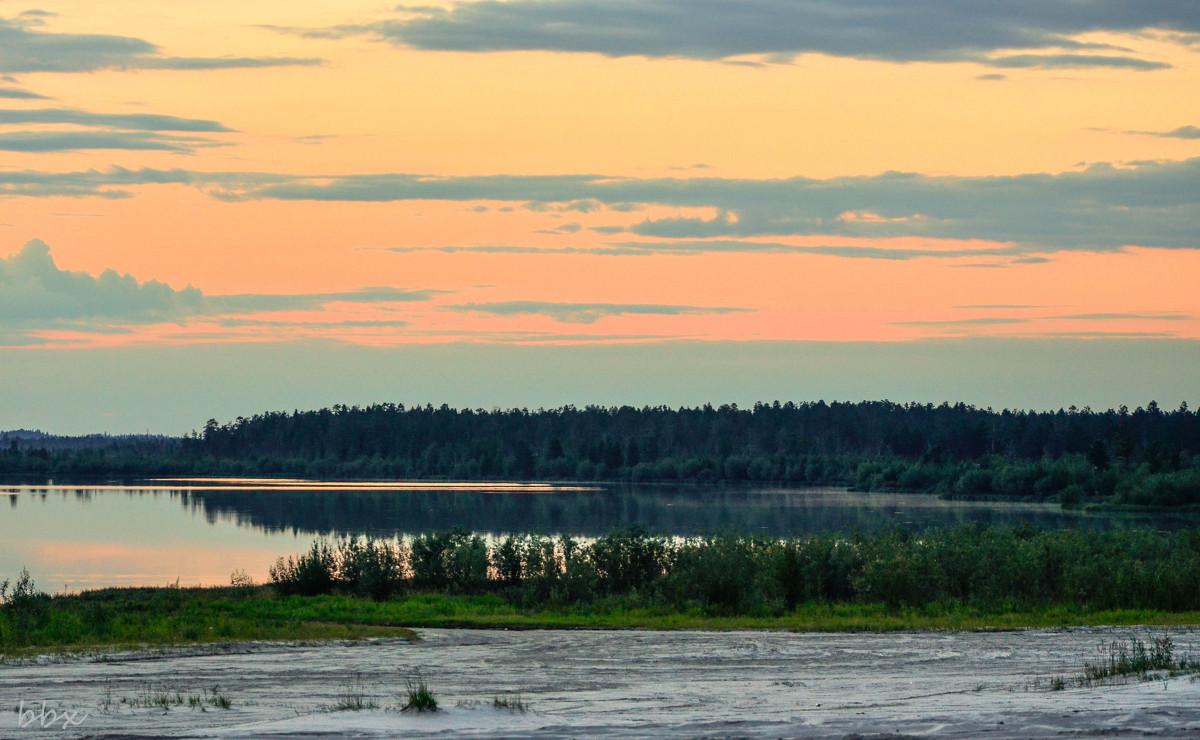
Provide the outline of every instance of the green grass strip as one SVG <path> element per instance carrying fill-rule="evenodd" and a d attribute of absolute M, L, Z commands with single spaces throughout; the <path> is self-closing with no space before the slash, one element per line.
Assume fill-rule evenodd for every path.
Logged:
<path fill-rule="evenodd" d="M 919 607 L 891 607 L 880 604 L 843 604 L 810 602 L 780 616 L 723 616 L 640 604 L 628 599 L 606 599 L 584 606 L 521 608 L 496 595 L 456 596 L 437 594 L 412 595 L 382 601 L 346 596 L 279 596 L 270 587 L 242 588 L 210 588 L 108 589 L 44 598 L 37 612 L 24 615 L 20 623 L 12 614 L 0 614 L 0 656 L 18 656 L 45 653 L 245 641 L 353 640 L 371 637 L 416 638 L 413 627 L 446 627 L 536 629 L 690 629 L 713 630 L 761 629 L 803 631 L 1007 630 L 1077 626 L 1200 626 L 1200 612 L 1172 612 L 1148 610 L 1091 610 L 1081 607 L 1014 608 L 941 602 Z"/>

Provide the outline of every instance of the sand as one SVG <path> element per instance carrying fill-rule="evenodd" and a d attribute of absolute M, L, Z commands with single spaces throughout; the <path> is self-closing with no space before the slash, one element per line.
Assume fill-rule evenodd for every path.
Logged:
<path fill-rule="evenodd" d="M 1138 737 L 1200 737 L 1200 682 L 1186 676 L 1148 681 L 1130 679 L 1086 687 L 1072 685 L 1084 662 L 1105 659 L 1110 642 L 1171 634 L 1179 657 L 1200 655 L 1200 632 L 1189 630 L 1100 628 L 986 633 L 862 633 L 420 630 L 421 641 L 373 640 L 354 643 L 225 645 L 4 663 L 0 669 L 0 737 L 426 737 L 595 737 L 834 738 L 862 736 L 1063 738 L 1075 736 Z M 405 679 L 420 673 L 444 709 L 434 714 L 401 713 Z M 334 710 L 347 693 L 377 707 L 356 712 Z M 177 692 L 186 703 L 168 709 L 145 705 L 156 697 Z M 494 697 L 518 698 L 528 711 L 493 708 Z M 232 702 L 228 710 L 211 705 L 213 687 Z M 1050 691 L 1053 676 L 1066 676 L 1068 688 Z M 73 712 L 78 723 L 65 730 L 61 712 Z M 37 714 L 42 703 L 60 719 L 43 729 L 52 714 Z"/>

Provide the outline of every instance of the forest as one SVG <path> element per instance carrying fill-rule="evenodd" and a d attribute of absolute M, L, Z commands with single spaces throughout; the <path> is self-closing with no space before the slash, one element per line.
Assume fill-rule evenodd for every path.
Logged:
<path fill-rule="evenodd" d="M 269 412 L 221 423 L 214 419 L 182 438 L 116 438 L 107 446 L 72 447 L 59 441 L 56 445 L 15 438 L 0 455 L 0 475 L 29 476 L 250 475 L 345 479 L 548 480 L 709 483 L 754 481 L 798 485 L 847 485 L 857 489 L 932 492 L 946 497 L 1058 500 L 1071 504 L 1093 499 L 1133 505 L 1183 505 L 1200 503 L 1200 418 L 1185 404 L 1165 412 L 1154 401 L 1138 409 L 1033 411 L 984 409 L 964 404 L 777 402 L 741 408 L 734 404 L 688 408 L 572 406 L 550 409 L 479 410 L 390 404 L 334 407 L 311 411 Z"/>

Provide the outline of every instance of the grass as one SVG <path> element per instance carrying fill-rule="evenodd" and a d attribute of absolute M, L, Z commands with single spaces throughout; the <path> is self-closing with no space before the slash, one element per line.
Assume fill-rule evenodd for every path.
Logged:
<path fill-rule="evenodd" d="M 229 710 L 233 703 L 220 692 L 219 686 L 194 693 L 184 694 L 177 690 L 162 688 L 156 688 L 146 685 L 142 689 L 139 695 L 134 697 L 121 697 L 119 704 L 133 708 L 160 708 L 166 710 L 185 706 L 202 711 L 207 711 L 206 707 L 210 707 Z M 107 711 L 112 707 L 111 685 L 106 685 L 105 699 L 100 703 L 103 710 Z"/>
<path fill-rule="evenodd" d="M 354 640 L 372 637 L 396 637 L 415 640 L 417 635 L 394 620 L 378 619 L 377 615 L 350 607 L 334 610 L 319 604 L 305 604 L 303 600 L 279 599 L 268 586 L 229 588 L 133 588 L 107 589 L 47 597 L 39 604 L 37 617 L 20 626 L 0 612 L 0 658 L 57 652 L 84 652 L 105 649 L 138 649 L 155 646 L 270 640 L 285 641 Z"/>
<path fill-rule="evenodd" d="M 529 710 L 529 704 L 522 700 L 520 693 L 513 696 L 497 696 L 493 698 L 493 708 L 524 713 Z"/>
<path fill-rule="evenodd" d="M 406 686 L 406 699 L 401 708 L 402 712 L 414 711 L 420 713 L 428 711 L 433 712 L 438 712 L 438 703 L 425 681 L 419 674 L 405 678 Z"/>
<path fill-rule="evenodd" d="M 872 604 L 808 602 L 779 616 L 710 616 L 699 608 L 682 611 L 668 605 L 657 607 L 620 597 L 599 600 L 589 605 L 522 608 L 496 595 L 464 596 L 421 594 L 381 601 L 349 596 L 281 596 L 265 585 L 250 588 L 111 589 L 48 597 L 37 621 L 17 630 L 0 613 L 0 658 L 59 652 L 75 652 L 221 642 L 272 640 L 288 641 L 351 640 L 373 637 L 417 638 L 412 627 L 508 628 L 513 629 L 770 629 L 804 631 L 1007 630 L 1029 628 L 1080 626 L 1179 626 L 1200 624 L 1200 612 L 1175 612 L 1148 610 L 1097 610 L 1079 607 L 1016 608 L 1004 605 L 987 607 L 943 601 L 919 607 Z"/>
<path fill-rule="evenodd" d="M 357 673 L 343 684 L 341 693 L 334 707 L 334 711 L 359 711 L 379 708 L 379 706 L 372 698 L 367 695 L 362 673 Z"/>

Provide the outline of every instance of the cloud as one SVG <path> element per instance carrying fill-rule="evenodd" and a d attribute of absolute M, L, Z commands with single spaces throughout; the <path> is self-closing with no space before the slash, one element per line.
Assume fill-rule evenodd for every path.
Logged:
<path fill-rule="evenodd" d="M 1057 318 L 1076 320 L 1133 320 L 1184 321 L 1193 320 L 1192 316 L 1180 313 L 1086 313 L 1061 316 Z"/>
<path fill-rule="evenodd" d="M 0 133 L 0 151 L 31 152 L 58 152 L 88 150 L 149 150 L 182 153 L 191 153 L 200 147 L 220 146 L 219 142 L 197 137 L 182 137 L 141 132 L 69 131 L 19 131 Z"/>
<path fill-rule="evenodd" d="M 240 192 L 281 181 L 281 176 L 262 173 L 225 173 L 213 172 L 199 173 L 177 168 L 164 170 L 147 168 L 137 169 L 112 167 L 105 170 L 92 169 L 72 172 L 18 171 L 0 170 L 0 196 L 53 197 L 84 197 L 123 198 L 132 197 L 133 193 L 129 188 L 147 185 L 184 185 L 201 189 L 218 198 L 226 197 L 228 192 Z"/>
<path fill-rule="evenodd" d="M 203 311 L 204 299 L 200 291 L 190 286 L 179 291 L 157 281 L 140 282 L 130 275 L 121 275 L 110 269 L 98 276 L 59 269 L 52 258 L 49 247 L 41 240 L 32 240 L 12 256 L 0 260 L 0 321 L 45 321 L 93 318 L 118 318 L 124 321 L 161 321 Z"/>
<path fill-rule="evenodd" d="M 288 200 L 346 202 L 442 201 L 459 202 L 507 202 L 538 210 L 549 204 L 594 203 L 609 209 L 633 205 L 715 210 L 716 216 L 646 219 L 624 228 L 644 240 L 613 243 L 595 253 L 672 253 L 726 251 L 808 251 L 838 256 L 895 259 L 976 255 L 1009 256 L 1023 262 L 1044 262 L 1042 253 L 1068 249 L 1117 250 L 1129 246 L 1200 249 L 1200 200 L 1200 158 L 1171 162 L 1142 162 L 1121 166 L 1097 164 L 1069 172 L 980 177 L 937 176 L 900 172 L 819 180 L 801 177 L 759 180 L 704 177 L 642 179 L 596 175 L 442 177 L 404 173 L 337 176 L 308 176 L 245 172 L 203 173 L 184 170 L 125 169 L 60 173 L 0 170 L 0 195 L 128 197 L 140 185 L 183 184 L 225 200 Z M 880 249 L 857 247 L 804 247 L 755 241 L 786 236 L 846 237 L 860 239 L 912 237 L 993 242 L 996 247 L 961 251 Z M 513 247 L 493 246 L 486 249 L 512 251 Z"/>
<path fill-rule="evenodd" d="M 158 46 L 141 39 L 114 35 L 58 33 L 39 30 L 49 15 L 26 12 L 14 18 L 0 18 L 0 73 L 58 72 L 63 73 L 86 72 L 108 69 L 165 69 L 188 70 L 246 68 L 276 66 L 316 65 L 323 62 L 318 59 L 282 57 L 204 58 L 184 58 L 164 56 Z"/>
<path fill-rule="evenodd" d="M 208 296 L 190 285 L 180 290 L 155 280 L 141 282 L 132 276 L 109 269 L 97 276 L 58 268 L 46 243 L 36 239 L 27 243 L 20 251 L 0 261 L 0 344 L 11 345 L 13 337 L 25 337 L 34 342 L 38 332 L 50 329 L 108 333 L 125 331 L 125 326 L 225 316 L 224 321 L 239 321 L 247 325 L 271 325 L 273 320 L 254 319 L 253 314 L 265 312 L 315 310 L 337 303 L 376 304 L 427 301 L 441 293 L 433 290 L 406 290 L 389 287 L 371 287 L 350 291 L 298 294 L 241 294 Z M 362 322 L 353 319 L 344 326 L 384 325 L 389 322 Z M 404 322 L 390 322 L 398 326 Z"/>
<path fill-rule="evenodd" d="M 17 88 L 0 88 L 0 98 L 4 99 L 45 100 L 50 99 L 46 96 L 29 91 Z"/>
<path fill-rule="evenodd" d="M 751 311 L 751 309 L 731 307 L 708 307 L 677 305 L 649 304 L 569 303 L 529 301 L 509 301 L 489 303 L 468 303 L 449 306 L 449 310 L 487 313 L 500 316 L 531 315 L 544 315 L 564 323 L 591 324 L 602 318 L 629 314 L 648 315 L 672 315 L 725 314 Z"/>
<path fill-rule="evenodd" d="M 975 304 L 971 305 L 957 305 L 952 307 L 957 310 L 1013 310 L 1046 308 L 1045 306 L 1024 304 Z"/>
<path fill-rule="evenodd" d="M 322 29 L 277 29 L 319 38 L 365 35 L 396 45 L 425 50 L 487 52 L 527 50 L 595 53 L 613 57 L 634 56 L 724 60 L 747 55 L 762 55 L 769 61 L 786 61 L 805 53 L 895 62 L 944 62 L 971 61 L 991 66 L 1052 68 L 1090 66 L 1159 69 L 1169 64 L 1122 55 L 1074 54 L 1079 51 L 1124 51 L 1104 44 L 1080 42 L 1076 37 L 1094 32 L 1127 33 L 1158 29 L 1178 33 L 1163 40 L 1182 45 L 1189 34 L 1200 31 L 1200 17 L 1189 4 L 1163 0 L 1046 0 L 1042 2 L 995 2 L 980 0 L 932 3 L 925 0 L 563 0 L 486 0 L 435 7 L 398 7 L 399 16 L 375 22 Z M 994 56 L 1011 51 L 1054 50 L 1052 54 Z"/>
<path fill-rule="evenodd" d="M 1171 138 L 1194 139 L 1200 139 L 1200 127 L 1188 125 L 1182 126 L 1171 131 L 1156 134 L 1161 137 Z"/>
<path fill-rule="evenodd" d="M 62 108 L 45 108 L 29 110 L 0 109 L 0 124 L 63 124 L 142 131 L 210 132 L 232 132 L 233 130 L 215 121 L 153 114 L 105 114 Z"/>
<path fill-rule="evenodd" d="M 204 314 L 234 314 L 292 310 L 312 310 L 334 303 L 380 304 L 385 303 L 426 301 L 440 295 L 441 291 L 425 290 L 406 290 L 388 287 L 369 287 L 352 291 L 296 294 L 236 294 L 205 297 Z"/>
<path fill-rule="evenodd" d="M 975 318 L 947 320 L 909 321 L 891 322 L 891 325 L 898 326 L 931 327 L 978 326 L 1008 325 L 1028 323 L 1031 319 L 1008 317 L 981 317 Z"/>
<path fill-rule="evenodd" d="M 1000 68 L 1052 69 L 1107 68 L 1130 69 L 1144 71 L 1172 68 L 1171 64 L 1124 56 L 1069 54 L 1024 54 L 997 57 L 986 60 L 985 65 Z"/>

